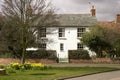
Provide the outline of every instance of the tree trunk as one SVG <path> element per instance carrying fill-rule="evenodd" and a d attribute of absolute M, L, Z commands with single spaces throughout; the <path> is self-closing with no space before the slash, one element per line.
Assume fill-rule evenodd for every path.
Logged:
<path fill-rule="evenodd" d="M 23 47 L 23 50 L 21 58 L 21 64 L 24 64 L 25 62 L 25 55 L 26 51 Z"/>

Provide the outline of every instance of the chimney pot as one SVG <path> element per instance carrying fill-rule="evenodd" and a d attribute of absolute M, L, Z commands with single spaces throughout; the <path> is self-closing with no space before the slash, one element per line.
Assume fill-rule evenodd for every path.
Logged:
<path fill-rule="evenodd" d="M 116 17 L 116 23 L 120 23 L 120 14 L 117 14 Z"/>

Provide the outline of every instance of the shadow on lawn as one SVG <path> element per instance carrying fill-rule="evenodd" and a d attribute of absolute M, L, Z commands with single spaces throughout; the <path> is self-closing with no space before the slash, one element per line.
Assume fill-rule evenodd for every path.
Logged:
<path fill-rule="evenodd" d="M 34 73 L 29 75 L 44 75 L 42 76 L 47 75 L 55 75 L 55 73 Z"/>

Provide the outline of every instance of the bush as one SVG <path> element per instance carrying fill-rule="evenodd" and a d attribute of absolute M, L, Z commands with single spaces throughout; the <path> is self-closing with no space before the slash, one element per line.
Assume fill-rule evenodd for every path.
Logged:
<path fill-rule="evenodd" d="M 24 63 L 26 64 L 22 65 L 25 70 L 29 70 L 32 69 L 31 63 Z"/>
<path fill-rule="evenodd" d="M 56 51 L 54 50 L 40 50 L 36 51 L 27 51 L 27 54 L 25 55 L 27 59 L 51 59 L 56 60 L 57 58 Z M 6 51 L 7 52 L 1 52 L 0 54 L 0 58 L 16 58 L 14 55 Z"/>
<path fill-rule="evenodd" d="M 0 54 L 0 58 L 13 58 L 14 57 L 11 53 L 7 52 L 1 52 Z"/>
<path fill-rule="evenodd" d="M 26 57 L 26 58 L 33 59 L 53 59 L 53 60 L 57 58 L 56 53 L 56 51 L 52 50 L 39 50 L 37 51 L 28 51 Z"/>
<path fill-rule="evenodd" d="M 89 55 L 87 50 L 69 50 L 69 59 L 87 59 L 87 60 L 91 59 Z"/>
<path fill-rule="evenodd" d="M 8 74 L 11 73 L 16 73 L 15 68 L 14 70 L 11 66 L 7 66 L 6 69 L 6 70 Z"/>
<path fill-rule="evenodd" d="M 0 65 L 0 69 L 4 69 L 6 67 L 4 65 Z"/>

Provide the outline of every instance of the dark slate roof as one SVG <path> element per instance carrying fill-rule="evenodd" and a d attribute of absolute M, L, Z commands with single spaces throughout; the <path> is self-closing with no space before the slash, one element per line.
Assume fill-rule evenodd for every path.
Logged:
<path fill-rule="evenodd" d="M 58 17 L 59 25 L 60 26 L 91 26 L 97 24 L 97 20 L 95 16 L 93 16 L 90 14 L 59 14 L 59 19 Z"/>

